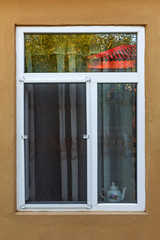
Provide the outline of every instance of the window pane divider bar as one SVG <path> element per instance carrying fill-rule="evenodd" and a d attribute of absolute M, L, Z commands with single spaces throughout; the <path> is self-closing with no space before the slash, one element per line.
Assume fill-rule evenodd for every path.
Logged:
<path fill-rule="evenodd" d="M 87 82 L 86 85 L 86 108 L 87 124 L 87 135 L 89 136 L 87 140 L 87 203 L 88 207 L 91 207 L 92 203 L 91 202 L 92 195 L 91 197 L 91 167 L 92 169 L 91 162 L 91 158 L 90 153 L 91 149 L 90 130 L 90 118 L 91 120 L 90 111 L 90 82 Z"/>
<path fill-rule="evenodd" d="M 91 134 L 91 145 L 90 152 L 91 170 L 92 168 L 91 177 L 91 189 L 92 201 L 92 205 L 93 207 L 97 205 L 97 189 L 98 179 L 97 172 L 98 174 L 97 167 L 98 166 L 97 159 L 97 126 L 98 128 L 97 121 L 97 83 L 91 83 L 90 96 L 90 125 L 91 131 L 90 136 Z"/>
<path fill-rule="evenodd" d="M 27 73 L 22 75 L 24 76 L 20 79 L 18 79 L 22 82 L 29 83 L 38 83 L 43 82 L 48 83 L 55 82 L 65 82 L 63 83 L 72 82 L 78 82 L 76 83 L 84 82 L 88 82 L 90 78 L 91 80 L 91 82 L 106 82 L 111 83 L 109 82 L 116 83 L 137 83 L 139 79 L 139 74 L 137 73 L 91 73 L 57 73 L 59 74 L 55 73 Z"/>

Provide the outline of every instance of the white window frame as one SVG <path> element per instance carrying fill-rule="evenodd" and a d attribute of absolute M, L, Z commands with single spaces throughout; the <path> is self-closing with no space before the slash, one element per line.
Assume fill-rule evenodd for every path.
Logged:
<path fill-rule="evenodd" d="M 144 27 L 124 26 L 81 26 L 77 27 L 16 27 L 16 60 L 17 98 L 17 210 L 20 211 L 145 211 L 145 114 L 144 69 L 145 33 Z M 41 83 L 43 82 L 48 83 L 59 83 L 63 82 L 70 83 L 86 83 L 87 101 L 87 133 L 90 137 L 87 141 L 87 204 L 25 204 L 25 175 L 24 152 L 24 101 L 24 83 Z M 97 130 L 97 83 L 137 83 L 137 203 L 117 203 L 113 204 L 109 203 L 99 204 L 97 198 L 97 184 L 98 182 L 97 165 L 98 160 L 97 153 Z M 137 33 L 137 72 L 110 72 L 92 73 L 88 72 L 82 73 L 24 73 L 24 34 L 26 33 Z"/>

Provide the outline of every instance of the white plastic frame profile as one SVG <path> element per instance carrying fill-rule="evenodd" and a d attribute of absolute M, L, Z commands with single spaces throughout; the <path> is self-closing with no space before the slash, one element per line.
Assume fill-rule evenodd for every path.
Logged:
<path fill-rule="evenodd" d="M 124 26 L 123 27 L 117 26 L 108 27 L 100 26 L 82 26 L 78 27 L 16 27 L 16 65 L 17 99 L 17 210 L 20 211 L 121 211 L 127 212 L 140 211 L 145 211 L 145 114 L 144 69 L 145 41 L 145 32 L 144 27 Z M 24 134 L 24 103 L 24 83 L 41 83 L 43 82 L 48 83 L 81 83 L 86 83 L 87 115 L 87 134 L 90 136 L 87 140 L 87 204 L 25 204 L 25 175 L 24 152 L 24 140 L 22 137 Z M 97 146 L 97 83 L 137 83 L 137 203 L 131 204 L 127 203 L 107 204 L 109 203 L 98 204 L 97 199 Z M 95 73 L 26 73 L 24 71 L 24 33 L 137 33 L 137 72 L 135 73 L 130 72 L 122 73 L 115 72 Z"/>

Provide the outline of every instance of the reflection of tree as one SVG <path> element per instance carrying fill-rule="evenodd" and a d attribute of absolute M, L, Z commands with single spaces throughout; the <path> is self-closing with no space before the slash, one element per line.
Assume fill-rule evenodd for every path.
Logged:
<path fill-rule="evenodd" d="M 121 95 L 123 91 L 123 97 L 126 96 L 130 97 L 131 95 L 135 96 L 134 95 L 136 92 L 136 88 L 135 84 L 116 84 L 115 86 L 113 83 L 111 88 L 107 91 L 106 92 L 104 97 L 103 98 L 99 98 L 99 104 L 101 108 L 103 104 L 111 105 L 116 104 L 124 106 L 128 103 L 126 102 L 125 102 L 123 98 L 121 99 L 118 98 L 118 94 L 120 94 Z M 136 104 L 135 103 L 133 99 L 131 97 L 130 103 L 132 105 Z"/>
<path fill-rule="evenodd" d="M 26 71 L 31 72 L 41 71 L 42 72 L 57 72 L 57 54 L 65 56 L 65 65 L 63 71 L 68 71 L 68 64 L 70 56 L 75 56 L 76 66 L 76 71 L 87 71 L 87 57 L 122 45 L 132 45 L 136 44 L 136 34 L 25 34 L 25 43 Z"/>

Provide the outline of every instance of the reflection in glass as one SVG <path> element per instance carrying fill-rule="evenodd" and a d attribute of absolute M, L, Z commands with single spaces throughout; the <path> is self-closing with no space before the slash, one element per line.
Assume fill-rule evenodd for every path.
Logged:
<path fill-rule="evenodd" d="M 27 141 L 25 139 L 25 158 L 26 170 L 25 175 L 26 191 L 25 196 L 26 202 L 37 203 L 48 201 L 50 203 L 86 203 L 87 195 L 87 168 L 86 145 L 86 140 L 83 139 L 83 134 L 86 133 L 86 95 L 85 84 L 48 84 L 25 84 L 25 134 L 29 136 Z"/>
<path fill-rule="evenodd" d="M 25 72 L 118 72 L 135 72 L 137 64 L 137 48 L 136 46 L 137 42 L 137 38 L 136 34 L 126 33 L 116 34 L 100 33 L 98 34 L 25 34 Z"/>
<path fill-rule="evenodd" d="M 101 203 L 105 202 L 110 203 L 115 203 L 119 202 L 126 203 L 136 203 L 137 199 L 136 192 L 136 84 L 98 84 L 98 202 Z M 128 188 L 125 191 L 124 187 Z M 123 194 L 121 193 L 124 188 Z M 115 188 L 118 187 L 119 189 Z"/>

